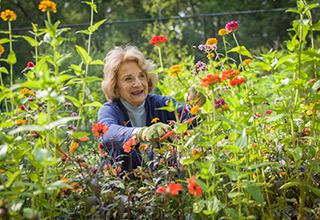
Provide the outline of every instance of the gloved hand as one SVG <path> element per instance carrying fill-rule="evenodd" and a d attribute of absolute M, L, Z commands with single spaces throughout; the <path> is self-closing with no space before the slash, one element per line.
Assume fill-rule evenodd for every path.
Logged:
<path fill-rule="evenodd" d="M 143 127 L 139 130 L 137 131 L 136 135 L 137 141 L 157 141 L 167 133 L 173 129 L 167 124 L 165 124 L 160 122 L 147 127 Z"/>
<path fill-rule="evenodd" d="M 200 107 L 204 105 L 206 101 L 206 97 L 200 92 L 196 91 L 194 86 L 191 86 L 191 87 L 188 92 L 185 98 L 186 102 L 187 102 L 191 105 L 196 105 L 200 106 Z"/>

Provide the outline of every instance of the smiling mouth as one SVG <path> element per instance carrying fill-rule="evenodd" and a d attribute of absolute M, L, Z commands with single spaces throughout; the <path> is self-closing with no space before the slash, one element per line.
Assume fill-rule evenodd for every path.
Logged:
<path fill-rule="evenodd" d="M 143 94 L 144 90 L 141 90 L 137 91 L 131 92 L 131 95 L 138 96 Z"/>

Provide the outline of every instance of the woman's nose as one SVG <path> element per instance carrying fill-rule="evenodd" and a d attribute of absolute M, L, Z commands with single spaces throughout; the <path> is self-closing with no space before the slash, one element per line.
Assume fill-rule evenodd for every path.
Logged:
<path fill-rule="evenodd" d="M 142 85 L 142 81 L 138 78 L 134 80 L 133 85 L 134 86 L 138 86 Z"/>

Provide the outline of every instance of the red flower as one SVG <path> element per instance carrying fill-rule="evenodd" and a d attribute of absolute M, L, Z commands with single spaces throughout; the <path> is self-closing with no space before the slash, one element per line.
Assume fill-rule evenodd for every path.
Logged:
<path fill-rule="evenodd" d="M 233 86 L 240 85 L 244 83 L 246 81 L 244 77 L 240 76 L 238 76 L 234 77 L 230 82 L 230 85 Z"/>
<path fill-rule="evenodd" d="M 154 46 L 158 46 L 162 44 L 162 43 L 166 43 L 168 40 L 166 36 L 165 36 L 159 35 L 161 36 L 153 36 L 150 41 L 150 44 Z"/>
<path fill-rule="evenodd" d="M 225 29 L 229 32 L 235 32 L 239 27 L 239 25 L 237 21 L 233 20 L 229 22 L 228 22 L 225 27 Z"/>
<path fill-rule="evenodd" d="M 130 139 L 129 140 L 125 142 L 123 146 L 124 152 L 129 153 L 132 151 L 132 147 L 137 144 L 136 141 L 136 139 L 132 138 Z"/>
<path fill-rule="evenodd" d="M 102 137 L 109 129 L 105 124 L 101 123 L 95 123 L 97 124 L 93 124 L 92 129 L 93 135 L 98 137 Z"/>
<path fill-rule="evenodd" d="M 182 185 L 178 183 L 172 183 L 168 184 L 168 185 L 166 189 L 166 192 L 172 195 L 173 196 L 174 196 L 178 195 L 181 190 L 182 192 Z"/>
<path fill-rule="evenodd" d="M 189 179 L 187 179 L 188 185 L 188 189 L 189 193 L 195 196 L 196 197 L 200 197 L 202 195 L 203 191 L 201 187 L 193 180 L 196 179 L 196 176 L 193 176 Z"/>
<path fill-rule="evenodd" d="M 158 193 L 165 193 L 165 188 L 163 186 L 159 186 L 156 191 Z"/>
<path fill-rule="evenodd" d="M 261 114 L 259 113 L 255 113 L 255 117 L 258 118 L 262 117 L 261 116 Z"/>
<path fill-rule="evenodd" d="M 226 80 L 232 77 L 234 77 L 240 74 L 240 71 L 232 69 L 228 69 L 230 70 L 223 71 L 221 78 L 221 80 Z"/>
<path fill-rule="evenodd" d="M 20 105 L 19 108 L 20 110 L 24 111 L 25 110 L 25 106 L 24 105 Z"/>
<path fill-rule="evenodd" d="M 27 62 L 26 67 L 31 70 L 34 69 L 35 65 L 32 61 L 28 61 L 30 62 Z"/>
<path fill-rule="evenodd" d="M 272 114 L 272 110 L 267 110 L 265 113 L 268 115 Z"/>
<path fill-rule="evenodd" d="M 201 85 L 205 87 L 209 87 L 212 83 L 213 84 L 221 82 L 221 79 L 219 75 L 217 74 L 208 74 L 208 75 L 204 77 L 201 81 Z"/>

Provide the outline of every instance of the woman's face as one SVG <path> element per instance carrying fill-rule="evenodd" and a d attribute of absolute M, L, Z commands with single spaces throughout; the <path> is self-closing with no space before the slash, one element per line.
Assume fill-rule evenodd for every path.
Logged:
<path fill-rule="evenodd" d="M 117 74 L 117 82 L 116 87 L 117 91 L 121 98 L 122 98 L 132 105 L 137 106 L 143 103 L 143 102 L 146 98 L 148 94 L 148 81 L 146 73 L 143 71 L 135 61 L 126 61 L 121 64 Z"/>

